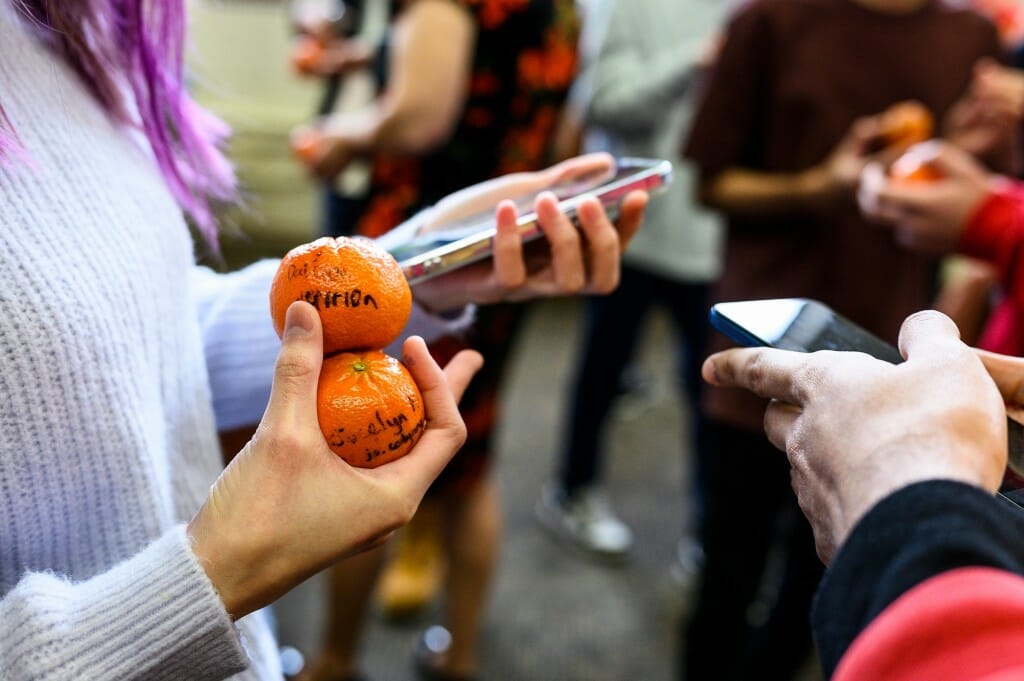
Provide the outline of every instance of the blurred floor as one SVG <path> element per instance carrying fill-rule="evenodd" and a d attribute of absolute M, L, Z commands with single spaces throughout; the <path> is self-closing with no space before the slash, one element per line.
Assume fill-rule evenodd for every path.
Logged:
<path fill-rule="evenodd" d="M 650 399 L 622 401 L 611 424 L 607 482 L 614 505 L 636 533 L 636 551 L 631 563 L 618 567 L 596 565 L 554 541 L 534 521 L 532 509 L 542 482 L 550 475 L 559 444 L 559 429 L 576 342 L 579 301 L 555 300 L 535 305 L 519 341 L 505 395 L 497 473 L 503 493 L 506 529 L 501 568 L 489 608 L 481 644 L 481 678 L 487 681 L 577 681 L 666 680 L 673 677 L 675 631 L 687 591 L 671 572 L 677 542 L 683 532 L 686 509 L 681 493 L 688 470 L 682 450 L 681 403 L 672 381 L 674 356 L 667 321 L 658 315 L 650 321 L 639 363 L 654 376 L 645 393 Z M 373 617 L 364 643 L 363 670 L 371 680 L 400 681 L 413 678 L 409 654 L 418 631 L 439 618 L 436 610 L 410 625 L 394 626 Z M 282 639 L 307 653 L 315 649 L 322 612 L 318 582 L 313 580 L 279 606 Z"/>

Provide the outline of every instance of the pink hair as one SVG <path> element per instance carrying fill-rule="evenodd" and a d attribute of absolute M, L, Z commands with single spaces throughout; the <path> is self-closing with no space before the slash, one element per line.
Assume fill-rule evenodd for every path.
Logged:
<path fill-rule="evenodd" d="M 217 249 L 216 205 L 236 200 L 236 182 L 233 168 L 219 149 L 229 133 L 227 125 L 198 106 L 185 91 L 183 72 L 185 21 L 184 0 L 11 0 L 38 28 L 43 38 L 51 43 L 81 77 L 104 108 L 119 121 L 139 127 L 147 136 L 160 170 L 172 194 L 211 247 Z M 18 141 L 0 102 L 0 158 L 18 154 Z M 126 85 L 132 92 L 131 98 L 123 94 Z"/>

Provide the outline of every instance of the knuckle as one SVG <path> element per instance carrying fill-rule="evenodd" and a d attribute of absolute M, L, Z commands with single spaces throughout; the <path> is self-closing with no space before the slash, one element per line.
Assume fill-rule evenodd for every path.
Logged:
<path fill-rule="evenodd" d="M 520 267 L 513 271 L 505 270 L 497 272 L 497 284 L 502 294 L 506 294 L 513 289 L 520 287 L 525 283 L 526 279 L 525 271 Z"/>
<path fill-rule="evenodd" d="M 913 323 L 928 322 L 947 319 L 945 315 L 935 310 L 922 310 L 909 315 L 906 321 L 909 323 Z"/>
<path fill-rule="evenodd" d="M 607 273 L 596 281 L 594 285 L 595 292 L 601 294 L 608 294 L 612 292 L 618 287 L 620 280 L 620 274 L 618 269 L 616 268 L 614 272 Z"/>
<path fill-rule="evenodd" d="M 570 252 L 577 248 L 580 243 L 580 239 L 575 229 L 559 230 L 550 236 L 551 246 L 554 251 L 558 253 Z"/>
<path fill-rule="evenodd" d="M 460 418 L 450 427 L 450 436 L 455 447 L 457 449 L 461 448 L 465 443 L 468 437 L 468 429 L 464 421 Z"/>
<path fill-rule="evenodd" d="M 828 363 L 835 359 L 836 352 L 821 351 L 810 354 L 810 360 L 795 370 L 793 374 L 793 383 L 795 395 L 803 402 L 815 395 L 824 382 L 828 374 Z"/>
<path fill-rule="evenodd" d="M 768 369 L 766 364 L 764 351 L 758 350 L 751 352 L 745 362 L 743 369 L 751 387 L 756 392 L 762 392 L 766 385 L 768 380 Z"/>
<path fill-rule="evenodd" d="M 573 273 L 563 278 L 561 286 L 563 292 L 570 295 L 573 295 L 581 292 L 585 284 L 585 277 L 581 274 Z"/>
<path fill-rule="evenodd" d="M 259 430 L 254 439 L 254 446 L 264 451 L 272 457 L 287 460 L 295 460 L 294 453 L 308 449 L 310 445 L 306 438 L 293 431 L 276 428 L 268 428 Z"/>
<path fill-rule="evenodd" d="M 306 379 L 314 375 L 316 371 L 316 363 L 312 357 L 307 353 L 293 349 L 285 349 L 279 356 L 276 365 L 276 373 L 279 378 L 286 380 Z"/>

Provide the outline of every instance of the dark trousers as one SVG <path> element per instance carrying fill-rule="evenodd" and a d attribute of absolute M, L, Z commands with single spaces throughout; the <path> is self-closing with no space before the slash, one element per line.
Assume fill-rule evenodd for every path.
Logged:
<path fill-rule="evenodd" d="M 824 569 L 815 552 L 811 529 L 800 510 L 790 484 L 789 466 L 785 455 L 770 444 L 764 434 L 706 421 L 702 433 L 707 469 L 707 488 L 703 535 L 706 562 L 693 616 L 683 628 L 681 679 L 688 681 L 789 681 L 807 660 L 812 647 L 809 617 L 811 600 Z"/>
<path fill-rule="evenodd" d="M 559 480 L 564 490 L 568 493 L 594 482 L 599 476 L 602 465 L 602 453 L 599 444 L 603 439 L 607 416 L 620 388 L 623 373 L 633 353 L 644 320 L 652 305 L 659 304 L 669 310 L 678 332 L 678 362 L 680 381 L 689 399 L 691 415 L 696 413 L 702 382 L 700 376 L 701 362 L 709 327 L 707 319 L 708 286 L 704 284 L 682 283 L 624 265 L 619 287 L 609 295 L 592 297 L 587 300 L 583 349 L 573 388 L 567 435 L 559 471 Z M 691 422 L 690 433 L 696 435 L 697 425 Z"/>

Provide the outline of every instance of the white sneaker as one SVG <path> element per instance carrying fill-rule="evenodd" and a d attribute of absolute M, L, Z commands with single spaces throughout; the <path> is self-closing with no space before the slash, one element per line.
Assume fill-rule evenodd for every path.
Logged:
<path fill-rule="evenodd" d="M 595 487 L 581 488 L 570 498 L 566 497 L 557 484 L 548 482 L 544 487 L 535 508 L 535 513 L 540 523 L 558 537 L 567 540 L 577 547 L 605 559 L 621 560 L 627 558 L 632 546 L 632 533 L 629 527 L 616 516 L 603 492 Z"/>

